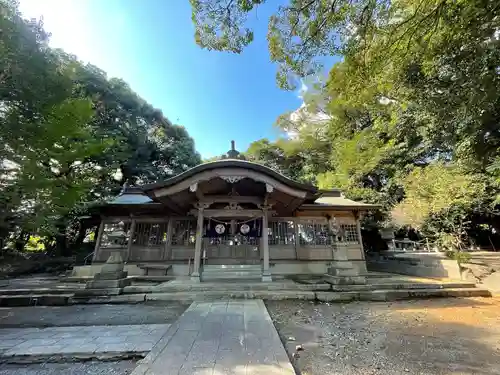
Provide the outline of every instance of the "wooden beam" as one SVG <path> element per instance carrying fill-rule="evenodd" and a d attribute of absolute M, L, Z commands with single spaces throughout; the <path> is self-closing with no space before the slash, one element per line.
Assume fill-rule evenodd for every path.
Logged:
<path fill-rule="evenodd" d="M 243 210 L 220 209 L 205 209 L 204 212 L 205 217 L 262 217 L 263 211 L 257 209 L 253 210 L 241 209 Z M 193 208 L 190 212 L 193 216 L 198 216 L 198 210 Z M 276 212 L 268 210 L 267 213 L 272 215 Z"/>
<path fill-rule="evenodd" d="M 205 195 L 203 198 L 203 203 L 207 203 L 211 204 L 216 203 L 253 203 L 257 205 L 263 203 L 263 199 L 253 196 L 238 196 L 218 195 Z"/>
<path fill-rule="evenodd" d="M 303 199 L 294 197 L 289 203 L 285 206 L 288 211 L 293 212 L 298 209 L 303 202 L 304 201 Z"/>
<path fill-rule="evenodd" d="M 145 216 L 147 217 L 134 217 L 134 219 L 137 223 L 141 222 L 148 223 L 154 223 L 165 222 L 169 219 L 165 216 L 159 217 Z M 127 222 L 131 220 L 130 216 L 117 216 L 115 217 L 108 217 L 102 220 L 106 223 L 111 223 L 121 221 Z"/>
<path fill-rule="evenodd" d="M 180 214 L 184 214 L 185 212 L 185 210 L 184 210 L 178 205 L 169 197 L 164 197 L 161 201 L 164 205 L 168 207 L 169 209 L 175 213 Z"/>

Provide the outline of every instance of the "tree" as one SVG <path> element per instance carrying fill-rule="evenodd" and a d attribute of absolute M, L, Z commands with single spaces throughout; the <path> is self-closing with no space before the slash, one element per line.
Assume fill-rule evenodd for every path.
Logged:
<path fill-rule="evenodd" d="M 404 178 L 402 183 L 405 193 L 404 199 L 394 207 L 393 214 L 399 225 L 407 225 L 420 230 L 431 217 L 441 214 L 452 207 L 460 207 L 465 211 L 471 210 L 476 205 L 480 205 L 484 200 L 484 196 L 487 192 L 487 184 L 482 176 L 463 173 L 457 166 L 434 163 L 424 168 L 416 168 Z"/>
<path fill-rule="evenodd" d="M 107 78 L 105 73 L 91 65 L 84 65 L 73 56 L 48 47 L 48 35 L 39 21 L 22 19 L 15 1 L 0 0 L 0 235 L 2 239 L 10 239 L 20 251 L 32 235 L 44 241 L 46 250 L 68 255 L 69 245 L 82 240 L 87 228 L 79 222 L 78 218 L 90 202 L 107 199 L 117 193 L 125 181 L 131 183 L 152 182 L 180 172 L 198 163 L 201 158 L 194 148 L 194 142 L 182 126 L 171 124 L 163 114 L 144 101 L 124 81 Z M 115 179 L 116 170 L 121 170 L 121 179 Z"/>
<path fill-rule="evenodd" d="M 376 18 L 387 17 L 389 1 L 363 0 L 359 1 L 345 0 L 330 1 L 320 0 L 290 0 L 288 5 L 278 6 L 274 14 L 270 17 L 267 37 L 271 60 L 279 64 L 277 79 L 280 86 L 286 88 L 294 88 L 291 76 L 296 75 L 303 77 L 312 74 L 320 65 L 318 57 L 343 53 L 355 34 L 366 32 Z M 254 38 L 253 30 L 247 26 L 248 14 L 267 1 L 263 0 L 245 0 L 241 1 L 225 0 L 191 0 L 192 10 L 192 19 L 195 26 L 195 41 L 203 48 L 240 53 Z"/>
<path fill-rule="evenodd" d="M 305 142 L 295 142 L 284 139 L 279 139 L 275 142 L 271 142 L 267 139 L 262 139 L 252 143 L 244 154 L 248 160 L 263 164 L 294 180 L 309 183 L 315 183 L 318 173 L 324 170 L 326 165 L 321 163 L 321 158 L 317 157 L 320 153 L 320 148 L 313 146 Z"/>
<path fill-rule="evenodd" d="M 12 154 L 9 160 L 15 167 L 15 178 L 12 182 L 17 199 L 22 199 L 17 209 L 18 214 L 22 213 L 18 224 L 27 232 L 36 233 L 46 238 L 64 238 L 69 216 L 76 213 L 79 205 L 83 203 L 89 189 L 96 183 L 95 172 L 98 166 L 91 161 L 92 156 L 108 151 L 109 143 L 94 136 L 95 132 L 88 124 L 93 113 L 90 101 L 79 99 L 71 99 L 51 108 L 48 112 L 43 114 L 44 120 L 38 123 L 29 123 L 30 137 L 19 142 L 15 139 L 9 139 L 13 132 L 6 134 Z M 58 247 L 63 254 L 66 248 L 59 242 Z"/>
<path fill-rule="evenodd" d="M 273 143 L 266 140 L 256 141 L 251 153 L 263 162 L 296 178 L 316 181 L 321 188 L 341 187 L 348 197 L 382 204 L 386 214 L 376 218 L 380 221 L 388 218 L 391 211 L 405 213 L 397 219 L 418 227 L 423 232 L 434 236 L 438 233 L 469 236 L 479 232 L 479 226 L 493 227 L 498 217 L 495 207 L 499 195 L 500 107 L 500 47 L 500 8 L 496 3 L 482 0 L 462 1 L 441 0 L 355 1 L 290 0 L 271 16 L 268 38 L 271 59 L 279 64 L 278 84 L 289 89 L 292 77 L 310 75 L 324 55 L 340 54 L 343 60 L 332 67 L 327 82 L 318 89 L 322 110 L 330 120 L 313 127 L 294 127 L 294 138 Z M 244 26 L 248 13 L 264 2 L 240 2 L 209 0 L 193 4 L 198 43 L 207 48 L 239 52 L 252 40 L 243 38 L 235 45 L 232 38 Z M 471 190 L 459 199 L 441 195 L 441 190 L 462 184 Z M 433 197 L 430 202 L 416 196 L 418 186 Z M 420 202 L 421 209 L 411 211 L 410 199 Z M 287 127 L 289 115 L 285 114 L 282 118 Z M 423 179 L 420 185 L 415 181 L 416 177 Z M 306 177 L 306 170 L 315 171 Z M 220 23 L 212 22 L 219 16 Z M 309 142 L 311 133 L 315 142 Z"/>
<path fill-rule="evenodd" d="M 197 164 L 201 161 L 199 154 L 195 150 L 193 140 L 182 126 L 172 124 L 160 111 L 155 109 L 132 91 L 128 84 L 118 79 L 107 79 L 106 73 L 91 65 L 82 66 L 72 56 L 62 55 L 71 64 L 77 63 L 78 67 L 74 77 L 78 90 L 78 95 L 92 98 L 96 112 L 93 122 L 103 137 L 111 137 L 121 140 L 110 153 L 101 157 L 98 162 L 111 169 L 119 168 L 121 173 L 120 186 L 126 181 L 132 184 L 137 183 L 144 183 L 157 181 L 181 172 Z"/>

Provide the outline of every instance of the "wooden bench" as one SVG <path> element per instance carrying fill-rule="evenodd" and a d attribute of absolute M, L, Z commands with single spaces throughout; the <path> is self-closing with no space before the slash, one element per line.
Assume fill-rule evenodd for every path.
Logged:
<path fill-rule="evenodd" d="M 149 274 L 150 270 L 158 271 L 162 271 L 161 275 L 157 274 L 153 276 L 166 276 L 168 272 L 168 270 L 172 268 L 172 265 L 164 264 L 158 264 L 152 263 L 150 264 L 138 264 L 137 266 L 140 268 L 145 270 L 145 276 L 151 275 Z"/>

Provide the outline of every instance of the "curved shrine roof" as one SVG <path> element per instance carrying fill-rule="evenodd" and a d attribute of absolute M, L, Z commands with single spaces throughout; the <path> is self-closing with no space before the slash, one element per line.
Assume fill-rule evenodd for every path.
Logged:
<path fill-rule="evenodd" d="M 174 185 L 199 173 L 215 169 L 224 168 L 240 168 L 261 173 L 273 178 L 286 185 L 293 188 L 305 191 L 311 194 L 316 194 L 320 192 L 318 188 L 312 185 L 300 183 L 285 176 L 266 166 L 248 161 L 236 159 L 226 159 L 222 160 L 201 164 L 173 177 L 161 182 L 140 186 L 141 190 L 148 191 L 159 189 Z M 340 193 L 341 192 L 335 189 L 331 191 Z"/>

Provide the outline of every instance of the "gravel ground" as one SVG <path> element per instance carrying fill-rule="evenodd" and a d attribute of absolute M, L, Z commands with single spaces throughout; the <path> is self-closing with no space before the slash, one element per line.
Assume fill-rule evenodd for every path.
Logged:
<path fill-rule="evenodd" d="M 445 299 L 406 301 L 386 303 L 362 302 L 346 304 L 316 304 L 309 302 L 285 301 L 266 301 L 267 307 L 284 342 L 297 370 L 303 375 L 366 375 L 373 374 L 388 375 L 405 374 L 440 375 L 483 375 L 500 374 L 500 298 L 473 298 L 469 299 Z M 304 350 L 297 350 L 296 345 L 302 345 Z"/>
<path fill-rule="evenodd" d="M 174 302 L 166 303 L 151 303 L 132 305 L 81 305 L 56 307 L 52 306 L 3 308 L 0 308 L 0 328 L 17 327 L 40 327 L 63 326 L 111 325 L 152 324 L 158 324 L 173 323 L 185 310 L 190 305 Z"/>
<path fill-rule="evenodd" d="M 118 362 L 94 362 L 72 363 L 50 363 L 26 365 L 0 365 L 0 375 L 84 375 L 123 375 L 130 374 L 137 364 L 133 361 L 120 361 Z"/>

